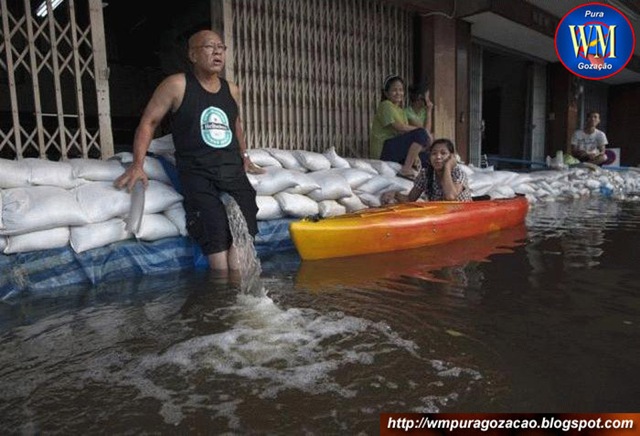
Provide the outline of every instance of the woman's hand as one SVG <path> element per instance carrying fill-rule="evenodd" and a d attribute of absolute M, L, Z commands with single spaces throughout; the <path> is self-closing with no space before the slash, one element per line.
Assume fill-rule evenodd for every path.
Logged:
<path fill-rule="evenodd" d="M 454 154 L 451 154 L 444 163 L 444 169 L 450 173 L 451 173 L 453 169 L 457 163 L 456 158 Z"/>
<path fill-rule="evenodd" d="M 425 94 L 425 104 L 427 112 L 428 113 L 430 113 L 434 106 L 434 105 L 430 98 L 430 92 L 428 89 Z"/>

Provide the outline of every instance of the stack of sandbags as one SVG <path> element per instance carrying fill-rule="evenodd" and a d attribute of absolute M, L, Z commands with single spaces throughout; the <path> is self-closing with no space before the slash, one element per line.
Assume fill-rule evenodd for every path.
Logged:
<path fill-rule="evenodd" d="M 184 229 L 184 213 L 181 202 L 183 198 L 168 183 L 168 179 L 157 159 L 147 158 L 145 166 L 151 179 L 145 195 L 144 213 L 139 230 L 134 233 L 126 231 L 125 219 L 131 209 L 131 194 L 113 187 L 113 181 L 124 172 L 125 167 L 119 159 L 104 161 L 84 159 L 74 159 L 64 162 L 55 162 L 37 159 L 25 159 L 17 161 L 0 159 L 0 250 L 7 254 L 61 247 L 70 244 L 76 253 L 133 237 L 143 240 L 154 240 L 186 233 Z M 182 219 L 177 211 L 182 209 Z"/>
<path fill-rule="evenodd" d="M 325 217 L 338 215 L 380 205 L 380 196 L 389 190 L 408 192 L 413 183 L 395 175 L 399 168 L 399 164 L 367 159 L 347 159 L 340 157 L 333 148 L 321 153 L 300 150 L 252 149 L 248 151 L 253 163 L 265 169 L 266 173 L 257 175 L 249 174 L 249 180 L 257 192 L 258 220 L 270 220 L 285 217 L 301 217 L 313 215 Z"/>
<path fill-rule="evenodd" d="M 507 171 L 484 170 L 468 166 L 462 166 L 468 176 L 473 195 L 489 195 L 493 198 L 506 198 L 511 197 L 515 194 L 524 194 L 531 204 L 541 201 L 569 200 L 592 195 L 600 195 L 618 199 L 637 200 L 640 189 L 640 173 L 632 169 L 625 171 L 616 171 L 603 168 L 584 167 L 575 167 L 558 170 L 545 170 L 526 173 L 519 173 Z"/>

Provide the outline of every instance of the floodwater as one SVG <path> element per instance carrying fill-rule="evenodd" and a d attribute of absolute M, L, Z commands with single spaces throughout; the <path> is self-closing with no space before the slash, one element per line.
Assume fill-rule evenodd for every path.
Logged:
<path fill-rule="evenodd" d="M 380 412 L 607 412 L 640 410 L 640 291 L 640 268 L 636 251 L 640 243 L 640 203 L 595 199 L 534 205 L 524 227 L 445 245 L 389 254 L 301 263 L 295 253 L 280 253 L 262 261 L 262 279 L 247 285 L 222 283 L 204 273 L 193 272 L 54 292 L 48 298 L 28 296 L 0 305 L 0 434 L 47 433 L 76 434 L 111 433 L 289 434 L 378 433 Z"/>

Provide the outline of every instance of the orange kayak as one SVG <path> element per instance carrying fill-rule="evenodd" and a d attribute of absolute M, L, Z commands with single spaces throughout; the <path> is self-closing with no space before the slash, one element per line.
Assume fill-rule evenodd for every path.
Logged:
<path fill-rule="evenodd" d="M 488 200 L 468 202 L 424 202 L 408 203 L 367 210 L 319 220 L 308 219 L 292 222 L 289 229 L 291 237 L 298 252 L 303 260 L 312 260 L 396 251 L 444 243 L 512 227 L 524 222 L 528 209 L 528 202 L 523 195 L 510 199 Z"/>

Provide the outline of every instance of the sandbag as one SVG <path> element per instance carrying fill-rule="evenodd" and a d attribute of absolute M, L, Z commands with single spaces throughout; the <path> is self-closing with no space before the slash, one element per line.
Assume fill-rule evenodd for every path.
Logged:
<path fill-rule="evenodd" d="M 307 168 L 302 165 L 293 154 L 291 150 L 283 150 L 270 148 L 266 149 L 275 159 L 279 161 L 283 168 L 303 172 L 308 172 Z"/>
<path fill-rule="evenodd" d="M 373 175 L 379 175 L 378 171 L 371 165 L 371 163 L 364 159 L 350 158 L 346 158 L 352 168 L 356 168 L 367 172 Z"/>
<path fill-rule="evenodd" d="M 302 173 L 278 167 L 269 167 L 264 174 L 250 175 L 249 180 L 256 191 L 257 195 L 267 196 L 271 196 L 279 192 L 283 192 L 284 190 L 298 186 L 301 179 L 296 176 L 302 175 Z M 307 186 L 310 179 L 307 178 L 302 181 L 306 181 Z M 320 188 L 316 184 L 315 189 Z"/>
<path fill-rule="evenodd" d="M 79 187 L 74 190 L 78 202 L 91 223 L 106 221 L 115 217 L 123 217 L 128 214 L 131 204 L 131 195 L 124 189 L 120 190 L 116 188 L 109 182 L 94 182 Z M 170 186 L 158 181 L 150 180 L 145 195 L 144 214 L 159 213 L 182 201 L 183 197 Z"/>
<path fill-rule="evenodd" d="M 349 196 L 353 193 L 349 184 L 345 177 L 338 171 L 334 170 L 326 170 L 309 173 L 308 176 L 312 179 L 319 185 L 319 189 L 313 190 L 306 195 L 317 202 L 328 200 L 335 200 Z"/>
<path fill-rule="evenodd" d="M 360 196 L 361 193 L 371 194 L 375 194 L 380 192 L 389 186 L 393 183 L 390 179 L 384 176 L 374 176 L 361 185 L 354 189 L 354 192 Z"/>
<path fill-rule="evenodd" d="M 47 186 L 32 186 L 28 187 L 5 189 L 2 194 L 2 217 L 3 227 L 0 233 L 6 235 L 28 233 L 43 230 L 74 225 L 83 225 L 89 223 L 89 218 L 76 200 L 72 192 L 59 187 Z"/>
<path fill-rule="evenodd" d="M 83 179 L 90 181 L 113 181 L 123 174 L 125 170 L 124 166 L 117 160 L 78 159 L 72 159 L 68 162 L 72 166 L 73 177 Z"/>
<path fill-rule="evenodd" d="M 249 155 L 251 162 L 263 168 L 268 167 L 278 167 L 282 168 L 282 164 L 275 158 L 266 150 L 262 149 L 248 149 L 247 152 Z"/>
<path fill-rule="evenodd" d="M 319 202 L 318 201 L 319 215 L 324 218 L 327 217 L 337 216 L 345 214 L 347 210 L 346 207 L 342 205 L 335 200 L 324 200 Z"/>
<path fill-rule="evenodd" d="M 7 244 L 4 250 L 5 254 L 21 253 L 25 252 L 57 248 L 66 246 L 69 242 L 70 231 L 68 227 L 60 227 L 51 229 L 36 231 L 18 235 L 12 235 L 7 238 Z"/>
<path fill-rule="evenodd" d="M 30 186 L 30 181 L 31 171 L 30 167 L 25 164 L 24 161 L 16 161 L 0 158 L 0 188 L 4 189 Z"/>
<path fill-rule="evenodd" d="M 115 242 L 132 238 L 134 235 L 126 231 L 126 224 L 122 218 L 115 218 L 107 221 L 81 226 L 74 226 L 70 228 L 70 244 L 72 248 L 77 254 L 88 250 L 105 246 Z"/>
<path fill-rule="evenodd" d="M 53 186 L 68 189 L 75 187 L 75 185 L 72 168 L 68 162 L 50 161 L 45 159 L 33 158 L 27 158 L 17 161 L 21 165 L 25 166 L 29 171 L 28 180 L 29 186 L 37 185 L 40 186 Z"/>
<path fill-rule="evenodd" d="M 162 155 L 171 154 L 175 154 L 175 146 L 172 134 L 168 134 L 161 137 L 155 138 L 151 140 L 148 150 L 150 152 Z"/>
<path fill-rule="evenodd" d="M 5 249 L 7 245 L 7 237 L 3 236 L 0 236 L 0 252 L 3 252 Z"/>
<path fill-rule="evenodd" d="M 374 176 L 372 173 L 358 169 L 354 168 L 342 168 L 335 171 L 342 175 L 347 181 L 352 189 L 354 189 L 361 185 Z"/>
<path fill-rule="evenodd" d="M 299 194 L 293 194 L 282 192 L 281 193 L 275 194 L 274 197 L 277 201 L 281 209 L 286 215 L 294 217 L 301 217 L 317 215 L 319 212 L 318 204 L 306 196 Z"/>
<path fill-rule="evenodd" d="M 163 214 L 157 213 L 155 214 L 150 214 L 142 216 L 142 222 L 139 230 L 135 233 L 136 238 L 146 241 L 154 241 L 165 238 L 179 235 L 179 229 Z"/>
<path fill-rule="evenodd" d="M 505 185 L 503 186 L 494 186 L 487 194 L 493 199 L 497 199 L 512 198 L 516 196 L 513 188 L 509 186 Z"/>
<path fill-rule="evenodd" d="M 323 155 L 319 153 L 303 150 L 294 150 L 292 153 L 295 158 L 297 159 L 300 164 L 310 171 L 316 171 L 327 170 L 331 168 L 331 164 L 329 160 Z"/>
<path fill-rule="evenodd" d="M 337 200 L 339 204 L 343 205 L 348 213 L 353 212 L 360 211 L 358 210 L 366 209 L 368 206 L 362 202 L 359 197 L 355 194 L 351 195 L 353 196 L 342 198 Z"/>
<path fill-rule="evenodd" d="M 369 207 L 380 207 L 381 205 L 381 197 L 379 194 L 362 192 L 357 194 L 362 202 Z"/>
<path fill-rule="evenodd" d="M 283 192 L 294 194 L 299 194 L 306 195 L 313 191 L 318 190 L 321 186 L 311 177 L 305 173 L 301 173 L 297 171 L 290 171 L 292 179 L 295 181 L 295 185 L 284 190 Z"/>
<path fill-rule="evenodd" d="M 163 212 L 166 217 L 175 225 L 179 232 L 181 236 L 185 236 L 189 233 L 186 228 L 186 213 L 182 203 L 178 203 L 178 204 Z"/>
<path fill-rule="evenodd" d="M 381 160 L 371 159 L 366 159 L 365 162 L 368 162 L 372 168 L 376 170 L 379 175 L 387 177 L 395 177 L 399 170 L 394 169 L 389 163 Z"/>
<path fill-rule="evenodd" d="M 334 147 L 333 146 L 322 153 L 328 159 L 330 163 L 332 168 L 349 168 L 351 167 L 348 161 L 342 157 L 338 155 Z"/>
<path fill-rule="evenodd" d="M 256 197 L 256 202 L 258 207 L 257 220 L 265 221 L 277 219 L 284 217 L 284 214 L 278 202 L 274 197 L 270 196 L 260 196 L 260 195 Z"/>
<path fill-rule="evenodd" d="M 63 162 L 51 161 L 43 159 L 33 158 L 27 158 L 22 161 L 30 168 L 30 184 L 40 186 L 53 186 L 68 189 L 75 187 L 78 184 L 73 174 L 73 167 L 67 162 Z"/>
<path fill-rule="evenodd" d="M 146 156 L 144 162 L 143 169 L 147 176 L 151 180 L 157 180 L 167 184 L 171 184 L 171 181 L 164 168 L 158 159 L 151 156 Z M 129 164 L 133 162 L 133 154 L 129 152 L 121 152 L 114 155 L 113 158 L 121 162 L 126 169 Z"/>

